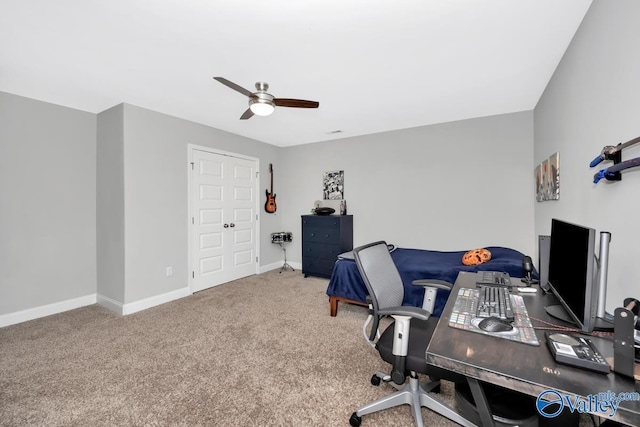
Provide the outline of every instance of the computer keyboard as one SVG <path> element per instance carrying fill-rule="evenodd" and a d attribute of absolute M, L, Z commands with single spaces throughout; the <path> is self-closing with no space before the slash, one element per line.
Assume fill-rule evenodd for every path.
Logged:
<path fill-rule="evenodd" d="M 511 304 L 510 293 L 508 289 L 504 287 L 488 286 L 480 286 L 476 311 L 476 317 L 484 318 L 489 317 L 499 317 L 499 318 L 511 321 L 514 319 L 514 313 Z"/>
<path fill-rule="evenodd" d="M 512 286 L 511 280 L 509 274 L 505 272 L 493 271 L 477 271 L 476 283 L 479 284 L 491 285 L 504 286 Z"/>

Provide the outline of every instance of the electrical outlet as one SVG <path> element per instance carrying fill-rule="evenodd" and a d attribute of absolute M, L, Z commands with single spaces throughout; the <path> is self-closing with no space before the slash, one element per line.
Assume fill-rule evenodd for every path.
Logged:
<path fill-rule="evenodd" d="M 172 273 L 172 268 L 173 267 L 169 266 L 167 267 L 166 268 L 166 277 L 168 277 L 172 276 L 173 272 Z"/>

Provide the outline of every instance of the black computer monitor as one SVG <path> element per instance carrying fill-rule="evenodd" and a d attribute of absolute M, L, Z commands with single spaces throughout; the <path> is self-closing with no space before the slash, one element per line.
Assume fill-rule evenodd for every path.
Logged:
<path fill-rule="evenodd" d="M 547 306 L 546 311 L 552 316 L 573 323 L 584 332 L 589 332 L 593 331 L 596 319 L 597 303 L 597 287 L 595 283 L 594 268 L 595 230 L 591 228 L 569 223 L 556 219 L 552 219 L 549 258 L 548 285 L 559 301 L 559 305 Z"/>

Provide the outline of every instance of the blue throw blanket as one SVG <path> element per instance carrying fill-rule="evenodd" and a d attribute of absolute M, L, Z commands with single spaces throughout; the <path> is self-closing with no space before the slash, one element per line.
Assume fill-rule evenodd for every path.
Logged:
<path fill-rule="evenodd" d="M 492 254 L 491 261 L 475 266 L 467 266 L 462 263 L 462 256 L 466 251 L 443 252 L 427 250 L 398 248 L 390 253 L 402 278 L 405 289 L 403 305 L 421 307 L 424 294 L 424 288 L 410 284 L 415 280 L 422 279 L 438 279 L 454 283 L 460 271 L 476 272 L 481 271 L 503 271 L 508 273 L 513 277 L 524 277 L 522 266 L 523 253 L 510 248 L 492 246 L 486 247 Z M 326 293 L 330 296 L 338 296 L 365 303 L 368 293 L 354 260 L 348 259 L 339 259 L 334 267 Z M 446 302 L 449 292 L 439 290 L 433 315 L 439 316 Z M 534 269 L 533 275 L 537 279 L 537 273 Z"/>

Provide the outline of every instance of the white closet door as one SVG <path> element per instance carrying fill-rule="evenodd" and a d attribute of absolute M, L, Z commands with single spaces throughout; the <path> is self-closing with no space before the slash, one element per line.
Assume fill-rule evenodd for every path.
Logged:
<path fill-rule="evenodd" d="M 194 292 L 257 273 L 256 246 L 256 179 L 257 161 L 192 149 L 191 204 L 192 221 L 190 257 L 192 271 L 191 290 Z"/>

